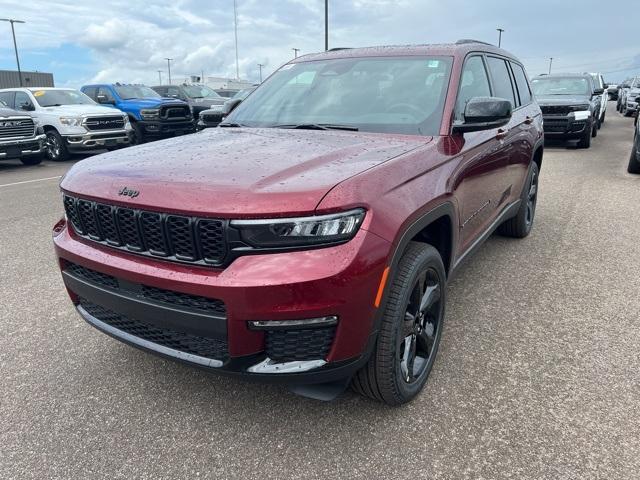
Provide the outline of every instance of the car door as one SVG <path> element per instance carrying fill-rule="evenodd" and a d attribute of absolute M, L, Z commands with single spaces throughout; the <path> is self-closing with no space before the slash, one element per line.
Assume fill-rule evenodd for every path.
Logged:
<path fill-rule="evenodd" d="M 507 199 L 512 195 L 511 180 L 509 173 L 509 161 L 514 149 L 512 141 L 514 134 L 512 130 L 517 124 L 513 120 L 502 128 L 466 133 L 459 140 L 462 146 L 460 161 L 453 185 L 454 194 L 457 199 L 460 211 L 459 222 L 459 252 L 465 252 L 473 243 L 494 221 L 506 204 Z M 515 98 L 507 68 L 503 61 L 505 78 L 498 78 L 492 83 L 489 76 L 488 71 L 488 59 L 483 55 L 475 54 L 465 59 L 455 109 L 455 117 L 458 122 L 464 119 L 464 108 L 469 99 L 476 97 L 498 96 L 507 84 L 511 92 L 509 100 L 515 103 Z"/>

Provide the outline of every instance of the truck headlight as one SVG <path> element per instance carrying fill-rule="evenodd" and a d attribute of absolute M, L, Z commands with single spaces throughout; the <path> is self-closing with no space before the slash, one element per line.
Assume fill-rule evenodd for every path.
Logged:
<path fill-rule="evenodd" d="M 140 110 L 141 117 L 146 120 L 151 120 L 158 119 L 159 117 L 159 109 L 144 109 Z"/>
<path fill-rule="evenodd" d="M 124 124 L 126 126 L 128 126 L 130 122 L 129 119 L 130 118 L 126 115 L 123 116 Z"/>
<path fill-rule="evenodd" d="M 72 127 L 77 126 L 81 126 L 82 124 L 83 118 L 81 117 L 59 117 L 59 120 L 62 125 Z"/>
<path fill-rule="evenodd" d="M 585 110 L 583 111 L 577 111 L 573 112 L 573 113 L 575 120 L 586 120 L 591 116 L 591 112 L 589 110 Z"/>
<path fill-rule="evenodd" d="M 342 243 L 354 237 L 363 221 L 365 214 L 365 209 L 355 209 L 350 211 L 327 215 L 293 218 L 250 220 L 234 220 L 230 222 L 231 226 L 239 231 L 242 241 L 254 248 L 287 248 Z"/>

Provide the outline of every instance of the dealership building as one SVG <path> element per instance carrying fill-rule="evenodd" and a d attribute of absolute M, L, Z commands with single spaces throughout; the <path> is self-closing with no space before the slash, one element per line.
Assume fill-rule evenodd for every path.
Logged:
<path fill-rule="evenodd" d="M 54 87 L 53 73 L 23 71 L 21 72 L 22 80 L 22 87 Z M 20 78 L 18 71 L 4 70 L 0 70 L 0 88 L 11 88 L 20 87 Z"/>

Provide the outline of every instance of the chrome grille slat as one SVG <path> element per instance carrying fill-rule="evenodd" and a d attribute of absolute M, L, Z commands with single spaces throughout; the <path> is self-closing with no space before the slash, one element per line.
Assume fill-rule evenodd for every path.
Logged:
<path fill-rule="evenodd" d="M 114 248 L 144 255 L 183 263 L 221 266 L 227 256 L 226 231 L 227 224 L 224 220 L 168 214 L 110 205 L 64 195 L 64 205 L 67 217 L 76 234 L 89 240 Z"/>
<path fill-rule="evenodd" d="M 11 138 L 28 138 L 35 135 L 35 124 L 31 118 L 13 118 L 9 117 L 0 119 L 0 138 L 4 139 Z"/>

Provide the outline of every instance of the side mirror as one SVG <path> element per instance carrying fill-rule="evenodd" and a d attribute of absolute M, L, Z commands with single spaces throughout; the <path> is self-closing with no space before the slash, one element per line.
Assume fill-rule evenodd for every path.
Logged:
<path fill-rule="evenodd" d="M 178 99 L 181 97 L 177 94 L 169 94 L 168 97 L 171 98 Z"/>
<path fill-rule="evenodd" d="M 20 105 L 20 110 L 27 111 L 34 111 L 35 109 L 35 108 L 32 104 L 28 103 L 24 103 Z"/>
<path fill-rule="evenodd" d="M 222 109 L 222 113 L 223 117 L 225 117 L 231 113 L 242 101 L 241 99 L 232 99 L 225 102 Z"/>
<path fill-rule="evenodd" d="M 606 82 L 603 86 L 604 89 L 608 89 L 609 88 L 609 84 L 606 84 Z"/>
<path fill-rule="evenodd" d="M 602 95 L 604 93 L 604 89 L 602 88 L 597 88 L 593 90 L 593 95 Z"/>
<path fill-rule="evenodd" d="M 470 132 L 494 129 L 505 125 L 510 121 L 512 114 L 512 109 L 511 102 L 505 99 L 494 97 L 474 97 L 467 102 L 464 113 L 464 122 L 454 123 L 453 128 L 454 132 Z"/>
<path fill-rule="evenodd" d="M 106 95 L 97 95 L 96 99 L 99 104 L 106 104 L 115 105 L 115 101 L 114 100 L 110 100 Z"/>

